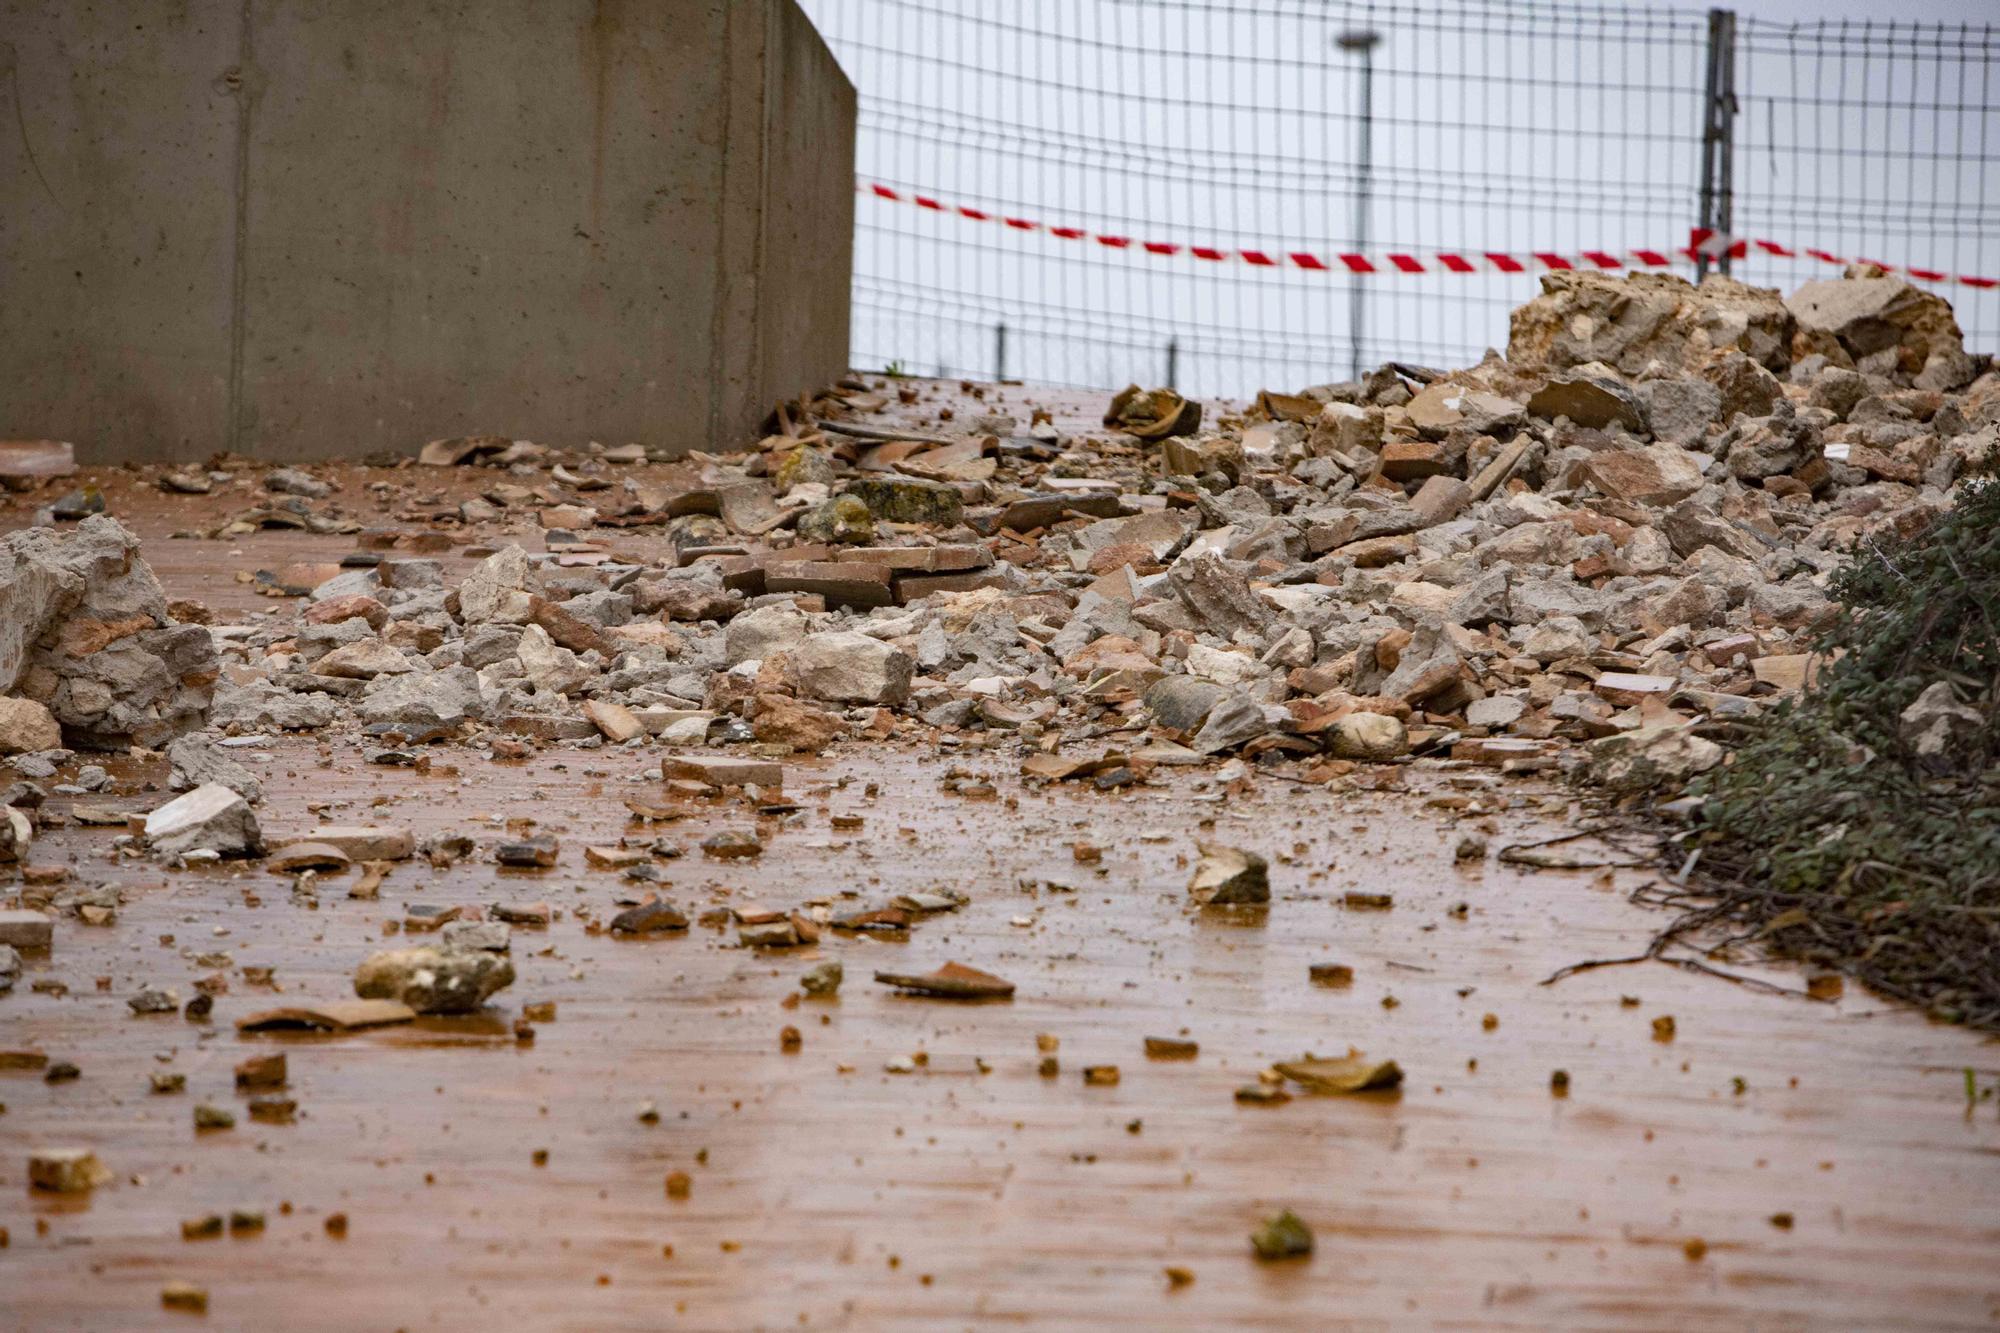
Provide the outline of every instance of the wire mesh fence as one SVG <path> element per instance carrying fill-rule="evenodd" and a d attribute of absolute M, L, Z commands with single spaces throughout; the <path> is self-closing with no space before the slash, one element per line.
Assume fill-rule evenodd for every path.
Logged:
<path fill-rule="evenodd" d="M 1747 23 L 1738 28 L 1735 232 L 1946 275 L 1927 283 L 1954 303 L 1971 351 L 2000 351 L 2000 296 L 1957 278 L 2000 279 L 2000 194 L 1989 196 L 1989 169 L 2000 164 L 2000 31 L 1989 25 L 1840 21 L 1790 25 Z M 1825 276 L 1829 264 L 1774 259 L 1752 245 L 1734 273 L 1745 280 L 1788 289 L 1808 276 Z"/>
<path fill-rule="evenodd" d="M 1465 0 L 1382 4 L 1311 0 L 804 0 L 860 92 L 853 344 L 856 365 L 1098 387 L 1165 381 L 1198 395 L 1245 396 L 1261 387 L 1337 380 L 1387 359 L 1462 365 L 1505 343 L 1507 315 L 1550 265 L 1667 267 L 1691 276 L 1690 230 L 1698 223 L 1711 22 L 1702 11 Z M 1993 27 L 1837 22 L 1779 25 L 1741 20 L 1735 34 L 1733 234 L 1778 243 L 1744 248 L 1734 275 L 1783 289 L 1839 270 L 1807 250 L 1937 271 L 1976 349 L 2000 346 L 2000 299 L 1956 278 L 2000 272 L 2000 242 L 1984 179 L 2000 141 L 1992 99 Z"/>

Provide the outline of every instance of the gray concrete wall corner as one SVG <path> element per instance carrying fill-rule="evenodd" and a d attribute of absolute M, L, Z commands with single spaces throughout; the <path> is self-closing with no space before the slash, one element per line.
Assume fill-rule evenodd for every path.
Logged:
<path fill-rule="evenodd" d="M 849 369 L 850 302 L 855 204 L 854 170 L 857 97 L 852 83 L 795 0 L 772 0 L 771 46 L 767 56 L 771 84 L 765 99 L 766 139 L 775 169 L 768 172 L 762 217 L 765 232 L 760 380 L 770 401 L 830 383 Z"/>
<path fill-rule="evenodd" d="M 413 448 L 431 436 L 488 431 L 564 442 L 637 440 L 678 450 L 740 443 L 777 399 L 825 385 L 846 369 L 853 207 L 854 89 L 792 0 L 0 0 L 0 129 L 0 435 L 71 439 L 85 461 L 200 458 L 225 447 L 287 459 Z"/>

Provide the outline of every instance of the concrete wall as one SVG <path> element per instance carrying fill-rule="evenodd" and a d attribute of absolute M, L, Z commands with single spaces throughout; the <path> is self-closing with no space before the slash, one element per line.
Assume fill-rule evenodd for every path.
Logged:
<path fill-rule="evenodd" d="M 683 449 L 740 441 L 777 399 L 828 383 L 846 368 L 852 217 L 853 89 L 791 0 L 0 0 L 0 119 L 20 122 L 0 129 L 0 436 L 69 438 L 83 459 L 201 457 L 220 448 L 293 459 L 411 448 L 437 436 L 489 432 L 556 442 L 635 440 Z"/>

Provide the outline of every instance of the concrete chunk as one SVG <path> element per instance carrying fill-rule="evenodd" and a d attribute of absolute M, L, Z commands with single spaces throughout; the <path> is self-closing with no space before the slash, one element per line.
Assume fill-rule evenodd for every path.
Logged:
<path fill-rule="evenodd" d="M 238 793 L 216 783 L 202 785 L 149 813 L 145 823 L 145 835 L 156 851 L 166 856 L 200 850 L 214 851 L 224 855 L 248 854 L 260 849 L 261 837 L 258 823 L 246 800 Z"/>
<path fill-rule="evenodd" d="M 493 994 L 514 981 L 514 969 L 509 961 L 494 953 L 483 951 L 452 951 L 423 947 L 379 952 L 369 957 L 356 972 L 355 991 L 360 998 L 397 1000 L 421 1013 L 453 1014 L 474 1012 Z"/>
<path fill-rule="evenodd" d="M 54 1193 L 79 1193 L 86 1192 L 111 1178 L 111 1174 L 101 1163 L 93 1151 L 81 1148 L 46 1148 L 33 1151 L 29 1160 L 29 1180 L 33 1188 Z"/>
<path fill-rule="evenodd" d="M 1611 702 L 1624 705 L 1637 704 L 1648 698 L 1664 699 L 1675 689 L 1675 679 L 1666 676 L 1613 672 L 1607 672 L 1600 675 L 1593 687 L 1597 694 Z"/>
<path fill-rule="evenodd" d="M 313 829 L 308 832 L 278 841 L 278 847 L 288 847 L 304 842 L 320 843 L 336 848 L 353 861 L 390 861 L 407 859 L 414 854 L 414 838 L 411 830 L 378 826 L 344 826 L 330 825 Z"/>
<path fill-rule="evenodd" d="M 0 698 L 0 755 L 31 753 L 59 748 L 62 742 L 60 726 L 52 713 L 43 705 L 32 700 L 13 698 Z"/>
<path fill-rule="evenodd" d="M 834 702 L 897 705 L 908 699 L 915 661 L 907 654 L 865 634 L 843 632 L 811 635 L 790 652 L 799 690 L 811 698 Z"/>
<path fill-rule="evenodd" d="M 1641 449 L 1601 451 L 1582 464 L 1582 475 L 1602 493 L 1616 499 L 1657 506 L 1672 505 L 1698 492 L 1703 484 L 1703 456 L 1669 445 L 1657 445 Z"/>
<path fill-rule="evenodd" d="M 17 949 L 29 949 L 46 950 L 52 946 L 53 920 L 40 912 L 28 909 L 0 909 L 0 944 Z"/>
<path fill-rule="evenodd" d="M 662 777 L 667 780 L 682 779 L 697 781 L 718 788 L 749 785 L 771 788 L 782 787 L 783 767 L 778 762 L 746 759 L 698 756 L 670 756 L 662 761 Z"/>
<path fill-rule="evenodd" d="M 1200 857 L 1189 884 L 1189 894 L 1198 903 L 1205 906 L 1266 904 L 1271 899 L 1266 858 L 1254 852 L 1214 843 L 1197 844 Z"/>
<path fill-rule="evenodd" d="M 631 710 L 619 704 L 605 700 L 588 700 L 583 707 L 584 715 L 608 742 L 619 744 L 645 733 L 646 726 Z"/>

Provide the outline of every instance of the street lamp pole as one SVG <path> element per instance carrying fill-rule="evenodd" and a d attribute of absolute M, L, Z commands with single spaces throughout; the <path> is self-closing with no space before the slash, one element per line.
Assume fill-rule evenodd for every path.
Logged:
<path fill-rule="evenodd" d="M 1356 252 L 1365 254 L 1368 246 L 1369 204 L 1372 176 L 1372 89 L 1373 51 L 1381 40 L 1381 34 L 1372 30 L 1354 30 L 1340 34 L 1335 40 L 1341 50 L 1360 55 L 1360 108 L 1354 190 L 1354 244 Z M 1350 335 L 1352 354 L 1352 377 L 1359 381 L 1364 371 L 1362 345 L 1365 326 L 1365 274 L 1355 272 L 1350 274 Z"/>

